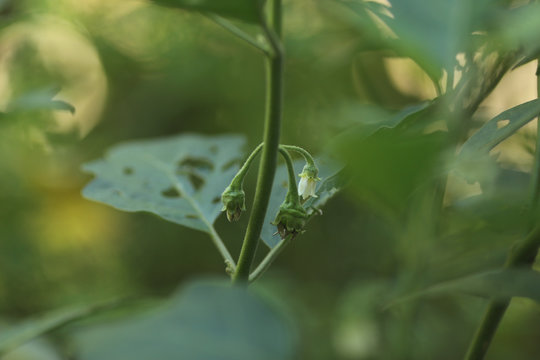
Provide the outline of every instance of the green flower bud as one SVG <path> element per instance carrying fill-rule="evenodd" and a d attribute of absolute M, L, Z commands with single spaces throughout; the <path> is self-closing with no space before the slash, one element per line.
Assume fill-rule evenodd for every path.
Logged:
<path fill-rule="evenodd" d="M 242 188 L 234 186 L 233 187 L 231 183 L 225 190 L 222 194 L 221 198 L 223 205 L 222 211 L 226 211 L 227 219 L 231 222 L 239 220 L 242 211 L 246 210 L 245 203 L 245 194 Z"/>
<path fill-rule="evenodd" d="M 273 223 L 272 224 L 277 226 L 279 235 L 283 239 L 292 234 L 294 238 L 299 233 L 303 232 L 306 222 L 308 216 L 306 211 L 299 203 L 295 202 L 285 201 L 280 207 L 280 208 Z"/>

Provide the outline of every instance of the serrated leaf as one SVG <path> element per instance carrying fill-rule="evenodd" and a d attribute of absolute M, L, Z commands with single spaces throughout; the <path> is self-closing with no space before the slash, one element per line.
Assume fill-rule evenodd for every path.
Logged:
<path fill-rule="evenodd" d="M 105 310 L 110 309 L 122 303 L 121 299 L 88 305 L 71 307 L 54 311 L 39 317 L 33 318 L 26 320 L 2 330 L 0 337 L 0 357 L 31 340 L 63 326 L 74 321 L 79 320 Z"/>
<path fill-rule="evenodd" d="M 321 180 L 317 187 L 316 194 L 319 197 L 308 199 L 303 205 L 310 216 L 317 210 L 321 208 L 327 201 L 337 193 L 342 186 L 342 182 L 338 175 L 342 167 L 336 162 L 329 159 L 319 158 L 315 161 L 319 169 L 319 176 Z M 288 189 L 288 177 L 287 170 L 285 165 L 280 165 L 276 171 L 271 197 L 265 218 L 261 234 L 261 239 L 271 248 L 275 247 L 280 241 L 280 236 L 276 232 L 276 226 L 271 224 L 274 220 L 281 204 L 284 200 Z M 305 163 L 302 159 L 294 162 L 295 174 L 300 174 Z"/>
<path fill-rule="evenodd" d="M 84 329 L 75 335 L 75 347 L 78 354 L 77 358 L 83 360 L 116 360 L 120 359 L 141 360 L 155 359 L 166 360 L 180 359 L 199 360 L 215 359 L 228 360 L 260 360 L 291 359 L 294 353 L 295 335 L 285 318 L 278 309 L 272 306 L 263 298 L 245 287 L 232 287 L 229 281 L 200 281 L 192 283 L 176 294 L 163 305 L 150 311 L 128 319 L 113 322 Z"/>
<path fill-rule="evenodd" d="M 259 6 L 262 6 L 260 0 L 152 0 L 157 4 L 166 6 L 215 14 L 220 16 L 232 18 L 252 23 L 259 23 Z"/>
<path fill-rule="evenodd" d="M 519 268 L 517 269 L 511 269 L 490 271 L 472 275 L 434 285 L 424 290 L 400 298 L 392 302 L 391 305 L 419 298 L 419 297 L 459 293 L 492 299 L 505 299 L 515 297 L 525 297 L 540 302 L 540 273 L 527 268 Z"/>
<path fill-rule="evenodd" d="M 86 198 L 113 206 L 118 209 L 131 212 L 142 211 L 153 213 L 169 221 L 194 229 L 206 232 L 212 232 L 212 225 L 220 213 L 222 207 L 220 195 L 238 170 L 238 161 L 241 157 L 245 141 L 243 137 L 236 135 L 208 136 L 191 134 L 158 139 L 135 141 L 113 147 L 107 154 L 104 159 L 85 164 L 82 169 L 96 176 L 83 190 L 83 194 Z"/>
<path fill-rule="evenodd" d="M 536 99 L 519 105 L 503 112 L 494 118 L 490 120 L 485 124 L 465 142 L 460 152 L 460 156 L 473 155 L 479 152 L 486 153 L 504 140 L 509 137 L 522 127 L 537 116 L 540 112 L 540 99 Z"/>

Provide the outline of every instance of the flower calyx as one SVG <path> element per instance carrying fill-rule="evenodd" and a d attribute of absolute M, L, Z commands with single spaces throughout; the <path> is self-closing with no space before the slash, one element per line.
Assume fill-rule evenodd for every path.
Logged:
<path fill-rule="evenodd" d="M 304 201 L 310 197 L 317 197 L 316 190 L 317 182 L 321 180 L 318 176 L 318 168 L 313 164 L 308 163 L 304 167 L 302 171 L 299 175 L 300 179 L 298 186 L 298 193 Z"/>
<path fill-rule="evenodd" d="M 223 205 L 222 211 L 226 211 L 227 218 L 229 222 L 238 221 L 241 215 L 242 211 L 246 211 L 245 202 L 245 193 L 241 186 L 237 186 L 232 182 L 224 191 L 221 196 L 221 198 Z"/>
<path fill-rule="evenodd" d="M 294 238 L 298 234 L 303 232 L 308 216 L 306 211 L 300 203 L 286 200 L 280 207 L 275 219 L 272 224 L 277 226 L 278 232 L 281 238 L 284 239 L 291 234 Z"/>

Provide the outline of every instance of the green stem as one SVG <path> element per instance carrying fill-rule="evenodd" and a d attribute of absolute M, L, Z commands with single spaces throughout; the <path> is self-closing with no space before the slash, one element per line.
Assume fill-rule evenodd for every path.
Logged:
<path fill-rule="evenodd" d="M 249 278 L 249 282 L 253 282 L 265 273 L 266 271 L 278 256 L 281 252 L 289 243 L 293 236 L 292 234 L 279 242 L 276 246 L 272 248 L 261 262 L 257 267 L 252 273 Z"/>
<path fill-rule="evenodd" d="M 469 347 L 465 360 L 480 360 L 484 359 L 490 344 L 511 301 L 511 298 L 503 300 L 489 302 L 489 304 L 483 319 Z M 518 244 L 508 256 L 505 266 L 505 268 L 524 267 L 531 267 L 535 261 L 540 245 L 540 229 L 533 221 L 533 229 L 521 244 Z M 538 208 L 540 193 L 539 189 L 540 171 L 540 126 L 538 126 L 536 144 L 536 153 L 534 166 L 532 171 L 531 196 L 531 218 L 535 217 Z M 536 72 L 538 95 L 540 95 L 540 58 L 539 58 Z"/>
<path fill-rule="evenodd" d="M 296 183 L 296 178 L 293 164 L 292 159 L 290 155 L 286 149 L 288 147 L 280 144 L 279 150 L 285 161 L 288 172 L 288 190 L 285 201 L 290 202 L 294 204 L 300 204 L 300 201 L 298 193 L 298 189 Z"/>
<path fill-rule="evenodd" d="M 260 10 L 263 30 L 273 49 L 272 57 L 267 56 L 267 84 L 266 113 L 264 129 L 262 155 L 253 205 L 251 214 L 246 231 L 236 270 L 233 276 L 233 283 L 242 282 L 247 283 L 259 240 L 270 197 L 275 174 L 279 144 L 282 112 L 283 90 L 283 69 L 284 57 L 280 40 L 282 15 L 281 0 L 274 0 L 272 14 L 274 30 L 270 29 L 262 8 Z"/>
<path fill-rule="evenodd" d="M 243 183 L 245 177 L 251 165 L 251 164 L 258 154 L 264 145 L 261 143 L 256 147 L 245 161 L 243 165 L 231 182 L 231 184 L 239 183 L 235 185 L 237 185 L 241 186 Z"/>
<path fill-rule="evenodd" d="M 304 158 L 307 164 L 311 166 L 315 166 L 315 162 L 311 154 L 306 150 L 300 147 L 292 145 L 281 145 L 281 147 L 285 149 L 290 151 L 294 151 L 301 154 Z"/>
<path fill-rule="evenodd" d="M 485 314 L 481 324 L 476 333 L 465 357 L 466 360 L 479 360 L 484 359 L 490 344 L 509 305 L 511 299 L 505 299 L 507 300 L 491 301 Z M 536 227 L 526 238 L 511 251 L 505 264 L 505 268 L 530 267 L 533 265 L 540 245 L 540 227 Z"/>
<path fill-rule="evenodd" d="M 294 168 L 291 156 L 286 149 L 289 146 L 279 145 L 279 151 L 285 161 L 288 172 L 288 190 L 285 201 L 300 205 L 300 200 L 298 193 Z M 259 278 L 269 267 L 283 249 L 290 241 L 294 236 L 291 234 L 281 241 L 273 248 L 269 252 L 249 277 L 249 282 L 252 282 Z"/>
<path fill-rule="evenodd" d="M 540 115 L 537 119 L 537 129 L 536 148 L 535 161 L 534 166 L 532 171 L 531 186 L 531 209 L 534 218 L 537 213 L 538 207 L 540 200 L 540 137 Z M 536 73 L 537 79 L 537 97 L 540 97 L 540 56 L 537 61 L 538 61 Z"/>

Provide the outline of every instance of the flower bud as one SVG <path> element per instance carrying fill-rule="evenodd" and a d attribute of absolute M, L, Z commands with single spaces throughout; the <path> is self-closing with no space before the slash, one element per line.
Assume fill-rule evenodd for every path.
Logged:
<path fill-rule="evenodd" d="M 276 225 L 281 238 L 283 239 L 292 234 L 294 238 L 299 232 L 300 234 L 303 230 L 308 216 L 306 210 L 298 203 L 296 204 L 292 202 L 285 201 L 280 207 L 280 208 L 273 223 L 272 224 Z"/>
<path fill-rule="evenodd" d="M 298 194 L 305 200 L 310 197 L 317 197 L 315 190 L 316 190 L 317 182 L 321 180 L 318 177 L 318 168 L 314 164 L 310 165 L 311 164 L 306 164 L 303 169 L 302 173 L 300 175 L 299 173 L 300 179 L 298 186 Z"/>
<path fill-rule="evenodd" d="M 242 188 L 229 185 L 222 194 L 221 198 L 223 205 L 222 211 L 226 211 L 227 219 L 231 222 L 239 220 L 242 211 L 246 210 L 245 203 L 245 194 Z"/>

